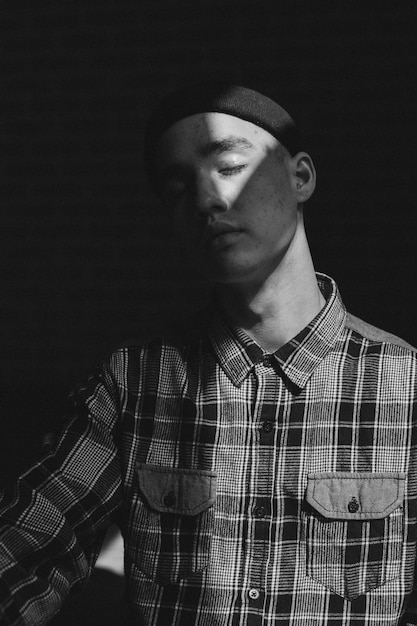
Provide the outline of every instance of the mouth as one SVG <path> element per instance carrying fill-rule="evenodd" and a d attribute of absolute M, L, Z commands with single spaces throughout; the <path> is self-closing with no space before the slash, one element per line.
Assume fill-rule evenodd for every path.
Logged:
<path fill-rule="evenodd" d="M 241 235 L 242 231 L 235 226 L 229 224 L 223 223 L 215 223 L 207 227 L 204 238 L 206 243 L 209 245 L 216 246 L 226 245 L 233 242 L 237 237 Z"/>

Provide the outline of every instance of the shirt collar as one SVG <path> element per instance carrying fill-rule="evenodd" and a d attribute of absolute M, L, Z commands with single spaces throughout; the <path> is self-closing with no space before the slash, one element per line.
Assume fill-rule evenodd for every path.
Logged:
<path fill-rule="evenodd" d="M 300 389 L 304 388 L 308 380 L 317 367 L 334 346 L 344 326 L 346 317 L 346 310 L 342 302 L 336 283 L 329 277 L 323 274 L 317 274 L 318 285 L 326 301 L 325 306 L 311 322 L 291 340 L 272 355 L 283 375 L 294 385 Z M 265 358 L 265 352 L 241 329 L 230 325 L 219 309 L 215 308 L 212 313 L 208 330 L 210 339 L 220 365 L 234 385 L 240 386 L 253 367 Z"/>

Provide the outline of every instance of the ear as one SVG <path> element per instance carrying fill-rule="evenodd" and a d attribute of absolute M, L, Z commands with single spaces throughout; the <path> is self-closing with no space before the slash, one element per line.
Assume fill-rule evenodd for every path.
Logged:
<path fill-rule="evenodd" d="M 306 152 L 299 152 L 291 158 L 290 164 L 291 180 L 292 180 L 293 190 L 298 203 L 302 203 L 308 200 L 312 195 L 315 189 L 316 183 L 316 171 L 311 157 Z"/>

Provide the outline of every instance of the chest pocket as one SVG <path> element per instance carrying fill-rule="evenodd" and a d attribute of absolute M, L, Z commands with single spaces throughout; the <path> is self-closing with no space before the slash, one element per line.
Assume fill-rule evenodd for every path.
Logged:
<path fill-rule="evenodd" d="M 211 537 L 213 529 L 214 513 L 213 505 L 215 501 L 216 489 L 216 473 L 208 471 L 171 468 L 140 463 L 137 468 L 137 489 L 131 511 L 130 529 L 131 535 L 127 543 L 128 556 L 143 573 L 153 580 L 163 583 L 172 583 L 204 570 L 209 565 Z"/>
<path fill-rule="evenodd" d="M 306 544 L 306 573 L 310 577 L 342 597 L 353 599 L 370 591 L 399 576 L 401 562 L 404 528 L 403 509 L 405 474 L 395 473 L 322 473 L 309 475 L 306 496 L 307 506 L 304 515 L 304 536 Z"/>

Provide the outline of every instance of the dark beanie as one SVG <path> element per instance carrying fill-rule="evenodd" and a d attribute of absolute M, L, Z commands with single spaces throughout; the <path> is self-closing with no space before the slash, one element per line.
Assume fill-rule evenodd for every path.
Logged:
<path fill-rule="evenodd" d="M 299 132 L 293 120 L 286 110 L 270 98 L 258 92 L 248 88 L 228 83 L 216 83 L 211 82 L 197 85 L 192 85 L 174 92 L 165 97 L 156 107 L 148 120 L 145 132 L 144 157 L 144 166 L 151 185 L 157 191 L 157 180 L 156 169 L 153 162 L 156 146 L 163 133 L 178 121 L 195 114 L 213 112 L 228 114 L 252 123 L 266 130 L 278 140 L 288 151 L 292 156 L 301 150 Z"/>

